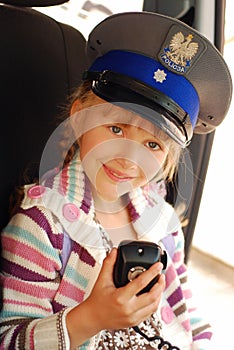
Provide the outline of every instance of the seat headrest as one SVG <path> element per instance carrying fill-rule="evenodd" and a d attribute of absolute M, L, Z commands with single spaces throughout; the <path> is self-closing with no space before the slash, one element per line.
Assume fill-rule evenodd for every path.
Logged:
<path fill-rule="evenodd" d="M 70 0 L 4 0 L 0 2 L 2 3 L 15 6 L 24 7 L 44 7 L 48 6 L 59 5 L 67 2 Z"/>

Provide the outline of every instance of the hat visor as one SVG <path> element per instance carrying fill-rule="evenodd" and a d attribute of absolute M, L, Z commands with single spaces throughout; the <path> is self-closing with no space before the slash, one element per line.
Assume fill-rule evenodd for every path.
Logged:
<path fill-rule="evenodd" d="M 106 79 L 106 75 L 104 79 L 93 79 L 92 86 L 92 91 L 99 97 L 118 106 L 131 111 L 139 115 L 158 127 L 180 145 L 184 148 L 189 144 L 192 136 L 192 126 L 189 118 L 181 108 L 174 103 L 171 99 L 161 93 L 157 94 L 155 90 L 138 81 L 128 78 L 130 83 L 128 87 L 120 78 L 117 82 L 112 79 Z M 153 89 L 154 99 L 151 95 Z M 124 78 L 126 84 L 126 75 Z M 113 71 L 112 76 L 113 79 Z"/>

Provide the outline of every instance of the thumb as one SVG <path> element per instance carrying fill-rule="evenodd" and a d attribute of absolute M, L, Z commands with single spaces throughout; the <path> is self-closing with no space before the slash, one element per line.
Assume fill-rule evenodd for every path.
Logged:
<path fill-rule="evenodd" d="M 117 254 L 117 250 L 118 249 L 114 248 L 112 250 L 106 258 L 104 259 L 102 267 L 99 275 L 100 279 L 104 280 L 105 282 L 110 281 L 112 285 L 113 279 L 113 273 L 114 265 L 116 260 Z"/>

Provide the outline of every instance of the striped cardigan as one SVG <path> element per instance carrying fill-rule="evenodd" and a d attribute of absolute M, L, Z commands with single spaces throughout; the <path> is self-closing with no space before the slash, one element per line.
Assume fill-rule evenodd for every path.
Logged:
<path fill-rule="evenodd" d="M 98 226 L 94 220 L 94 208 L 88 184 L 80 163 L 79 157 L 75 157 L 71 163 L 61 171 L 45 179 L 42 185 L 36 187 L 33 185 L 25 186 L 25 196 L 17 213 L 2 232 L 2 245 L 3 251 L 1 281 L 3 288 L 3 306 L 0 316 L 0 324 L 1 334 L 0 349 L 28 349 L 32 350 L 57 349 L 69 349 L 69 339 L 66 328 L 65 322 L 67 311 L 87 298 L 90 293 L 98 275 L 106 253 Z M 165 273 L 166 279 L 166 286 L 160 308 L 158 312 L 162 321 L 164 338 L 184 350 L 207 350 L 210 343 L 211 333 L 210 326 L 204 322 L 197 312 L 187 281 L 187 269 L 183 262 L 183 255 L 184 243 L 183 234 L 174 211 L 164 200 L 152 185 L 143 190 L 138 189 L 129 194 L 129 203 L 128 207 L 132 220 L 133 225 L 139 240 L 149 240 L 160 244 L 168 253 L 168 266 Z M 64 213 L 64 208 L 71 204 L 77 208 L 77 217 L 71 220 Z M 84 343 L 79 349 L 97 349 L 98 335 Z M 36 189 L 36 196 L 29 195 Z"/>

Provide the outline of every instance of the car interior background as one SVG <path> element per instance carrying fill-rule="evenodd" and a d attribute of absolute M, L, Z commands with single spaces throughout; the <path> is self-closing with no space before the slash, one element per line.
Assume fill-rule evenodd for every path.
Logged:
<path fill-rule="evenodd" d="M 9 197 L 15 186 L 24 183 L 23 173 L 29 167 L 31 180 L 38 175 L 38 168 L 42 152 L 49 137 L 57 125 L 57 118 L 67 98 L 79 84 L 86 65 L 84 51 L 85 43 L 88 33 L 96 23 L 115 12 L 140 10 L 157 12 L 177 18 L 199 30 L 211 39 L 222 53 L 224 48 L 225 9 L 227 13 L 227 0 L 144 0 L 119 1 L 37 0 L 5 0 L 0 2 L 0 45 L 1 49 L 0 62 L 0 97 L 2 117 L 1 134 L 1 155 L 2 163 L 0 175 L 0 230 L 6 225 L 9 218 L 8 209 Z M 174 186 L 168 186 L 167 200 L 176 206 L 179 211 L 183 213 L 185 240 L 185 249 L 186 261 L 191 268 L 193 280 L 199 301 L 214 322 L 216 350 L 226 346 L 223 338 L 230 339 L 231 329 L 217 314 L 226 318 L 234 312 L 234 288 L 233 275 L 234 261 L 233 256 L 230 264 L 215 262 L 200 251 L 193 251 L 192 243 L 202 239 L 196 232 L 198 213 L 203 199 L 202 195 L 216 132 L 206 135 L 195 135 L 181 163 L 179 171 L 180 177 L 176 179 Z M 219 293 L 225 293 L 224 310 L 217 306 L 224 295 Z M 209 223 L 199 229 L 204 236 L 209 229 Z M 54 154 L 54 166 L 56 166 L 58 157 L 56 148 Z M 220 285 L 220 276 L 226 274 Z"/>
<path fill-rule="evenodd" d="M 30 168 L 30 177 L 38 176 L 38 166 L 43 149 L 57 122 L 57 118 L 67 98 L 80 83 L 83 70 L 85 69 L 85 58 L 84 51 L 85 39 L 79 31 L 72 27 L 57 21 L 41 13 L 25 6 L 53 5 L 64 1 L 52 0 L 43 1 L 39 0 L 21 0 L 13 1 L 7 0 L 0 8 L 0 43 L 1 47 L 0 64 L 0 95 L 2 119 L 1 148 L 2 169 L 1 173 L 0 202 L 1 211 L 0 224 L 1 229 L 8 221 L 8 204 L 9 196 L 15 185 L 21 184 L 23 180 L 23 174 L 26 168 Z M 54 167 L 56 164 L 56 148 L 54 154 Z"/>

